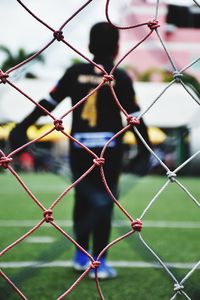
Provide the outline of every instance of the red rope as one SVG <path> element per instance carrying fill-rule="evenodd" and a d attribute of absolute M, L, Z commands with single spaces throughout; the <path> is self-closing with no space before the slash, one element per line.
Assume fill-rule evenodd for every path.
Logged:
<path fill-rule="evenodd" d="M 16 179 L 30 198 L 38 207 L 42 212 L 41 217 L 41 221 L 25 234 L 1 251 L 1 257 L 28 237 L 46 222 L 55 228 L 61 234 L 83 252 L 87 255 L 91 262 L 87 270 L 81 274 L 75 282 L 60 296 L 56 299 L 63 299 L 73 291 L 76 287 L 85 277 L 91 269 L 95 269 L 97 290 L 101 299 L 104 299 L 100 286 L 97 269 L 100 264 L 99 260 L 108 249 L 119 242 L 133 234 L 142 230 L 142 222 L 138 219 L 135 220 L 125 209 L 113 195 L 107 183 L 104 171 L 104 166 L 106 163 L 104 156 L 105 152 L 112 141 L 133 126 L 140 126 L 140 120 L 128 114 L 121 104 L 116 94 L 112 82 L 115 80 L 113 74 L 116 69 L 127 56 L 149 38 L 152 33 L 160 27 L 158 20 L 149 21 L 139 24 L 124 26 L 115 25 L 111 20 L 109 14 L 109 10 L 110 0 L 107 0 L 105 6 L 105 14 L 108 21 L 112 26 L 121 30 L 130 29 L 143 26 L 147 26 L 150 30 L 147 35 L 122 56 L 108 75 L 104 68 L 91 60 L 66 40 L 63 33 L 63 28 L 94 0 L 87 1 L 79 8 L 56 30 L 39 17 L 21 1 L 17 0 L 24 10 L 32 16 L 34 20 L 44 26 L 53 33 L 53 37 L 43 48 L 37 51 L 34 55 L 14 66 L 8 70 L 0 70 L 0 83 L 9 85 L 24 97 L 27 101 L 31 101 L 36 106 L 37 106 L 53 120 L 52 128 L 39 137 L 27 143 L 13 151 L 7 155 L 0 149 L 0 167 L 7 169 Z M 85 60 L 102 72 L 102 82 L 91 92 L 78 101 L 74 106 L 67 111 L 58 119 L 50 112 L 38 103 L 32 97 L 8 79 L 10 73 L 26 64 L 34 59 L 52 45 L 56 41 L 61 42 L 72 50 Z M 55 223 L 53 215 L 53 210 L 63 198 L 67 194 L 92 171 L 96 167 L 100 167 L 100 175 L 107 192 L 115 204 L 130 222 L 131 230 L 114 240 L 103 249 L 96 260 L 84 249 L 66 232 Z M 45 208 L 38 199 L 29 189 L 20 177 L 10 165 L 14 159 L 14 155 L 18 153 L 29 145 L 40 140 L 55 130 L 60 131 L 66 138 L 76 143 L 91 155 L 91 167 L 85 172 L 74 182 L 62 192 L 49 208 Z M 91 150 L 70 135 L 64 131 L 63 120 L 66 116 L 76 109 L 87 100 L 87 98 L 102 88 L 106 84 L 108 84 L 115 102 L 119 109 L 126 118 L 128 123 L 123 129 L 118 132 L 105 144 L 99 157 Z M 1 276 L 13 287 L 16 292 L 22 299 L 26 299 L 22 292 L 17 288 L 10 278 L 9 278 L 1 271 Z M 177 80 L 180 78 L 180 73 L 174 75 Z M 172 174 L 169 180 L 174 180 Z"/>

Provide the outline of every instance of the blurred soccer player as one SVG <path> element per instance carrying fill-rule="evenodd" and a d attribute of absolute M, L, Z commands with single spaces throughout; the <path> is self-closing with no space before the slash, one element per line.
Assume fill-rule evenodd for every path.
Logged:
<path fill-rule="evenodd" d="M 108 194 L 103 183 L 100 175 L 99 168 L 94 168 L 92 172 L 88 175 L 79 183 L 75 187 L 75 199 L 73 215 L 75 237 L 78 244 L 85 249 L 91 252 L 95 259 L 108 244 L 111 230 L 111 222 L 114 202 Z M 123 128 L 122 121 L 119 109 L 114 100 L 109 86 L 105 84 L 100 90 L 90 96 L 84 103 L 73 110 L 73 118 L 71 132 L 72 137 L 77 140 L 89 148 L 99 156 L 105 143 L 114 135 Z M 40 104 L 51 112 L 65 97 L 71 97 L 72 105 L 74 105 L 102 82 L 102 74 L 99 69 L 88 63 L 79 63 L 69 68 L 50 93 L 48 97 L 40 101 Z M 96 64 L 100 64 L 109 73 L 113 67 L 115 59 L 118 53 L 119 41 L 119 31 L 106 22 L 101 22 L 96 24 L 92 27 L 90 32 L 89 49 L 93 56 L 93 60 Z M 105 167 L 104 165 L 105 176 L 109 187 L 115 197 L 118 197 L 118 181 L 122 166 L 122 157 L 123 153 L 122 142 L 122 137 L 120 136 L 111 142 L 105 152 Z M 124 70 L 117 69 L 114 73 L 114 77 L 113 86 L 116 94 L 123 108 L 130 114 L 137 114 L 140 109 L 135 100 L 135 94 L 131 80 Z M 90 168 L 93 163 L 93 157 L 78 144 L 74 141 L 70 140 L 70 164 L 73 177 L 73 181 L 77 180 L 84 172 Z M 40 108 L 36 107 L 32 113 L 28 116 L 19 124 L 15 128 L 11 133 L 10 138 L 11 145 L 14 149 L 26 142 L 26 129 L 45 113 Z M 98 269 L 98 278 L 111 278 L 116 277 L 117 273 L 115 269 L 109 266 L 106 261 L 107 254 L 106 251 L 100 260 L 101 263 Z M 89 259 L 81 250 L 77 249 L 73 261 L 74 269 L 82 271 L 88 267 Z M 138 153 L 137 157 L 134 161 L 139 166 L 138 159 L 141 163 L 148 160 L 149 153 L 137 137 Z M 149 144 L 147 129 L 141 118 L 139 130 L 145 139 Z M 93 279 L 96 275 L 92 269 L 89 275 Z M 92 239 L 92 249 L 90 249 L 90 239 Z"/>

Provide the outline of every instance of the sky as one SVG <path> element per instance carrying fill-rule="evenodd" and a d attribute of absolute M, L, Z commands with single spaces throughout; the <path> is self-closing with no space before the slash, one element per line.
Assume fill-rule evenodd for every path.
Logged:
<path fill-rule="evenodd" d="M 0 26 L 4 28 L 0 34 L 0 45 L 4 45 L 13 51 L 15 51 L 21 47 L 25 48 L 28 51 L 35 51 L 40 49 L 52 39 L 52 32 L 28 14 L 20 4 L 15 0 L 0 0 Z M 65 39 L 73 45 L 81 50 L 84 54 L 89 55 L 87 47 L 88 43 L 88 35 L 90 27 L 96 22 L 106 20 L 105 13 L 105 0 L 94 0 L 69 23 L 64 30 Z M 55 0 L 57 1 L 44 0 L 40 1 L 36 0 L 23 0 L 23 3 L 29 7 L 32 11 L 53 28 L 57 29 L 81 6 L 87 2 L 86 0 L 78 0 L 74 1 L 68 0 Z M 71 59 L 76 57 L 76 54 L 61 43 L 55 42 L 45 53 L 45 60 L 48 68 L 54 68 L 56 73 L 58 69 L 64 69 L 69 64 Z M 117 22 L 120 20 L 120 14 L 122 7 L 127 6 L 130 2 L 130 0 L 115 0 L 114 6 L 110 1 L 110 14 L 113 20 Z M 0 64 L 4 57 L 0 53 Z M 41 67 L 39 72 L 43 73 L 43 68 Z"/>
<path fill-rule="evenodd" d="M 52 38 L 52 32 L 36 20 L 29 14 L 25 10 L 16 0 L 0 0 L 0 44 L 8 47 L 11 51 L 15 52 L 21 47 L 25 48 L 27 52 L 37 51 L 43 48 Z M 77 48 L 87 56 L 91 58 L 88 48 L 88 34 L 91 26 L 96 22 L 106 20 L 105 11 L 106 0 L 93 0 L 88 6 L 71 21 L 67 25 L 64 30 L 65 39 L 76 48 Z M 88 1 L 86 0 L 38 0 L 22 0 L 23 3 L 39 17 L 53 28 L 57 29 L 80 7 Z M 45 59 L 45 66 L 34 61 L 24 68 L 34 71 L 41 77 L 52 77 L 56 78 L 61 76 L 65 69 L 70 65 L 73 58 L 81 58 L 78 55 L 62 43 L 56 42 L 45 51 L 43 55 Z M 110 0 L 109 9 L 110 16 L 114 23 L 121 24 L 121 19 L 124 19 L 126 14 L 130 9 L 130 3 L 138 2 L 135 0 Z M 194 0 L 164 0 L 159 3 L 166 2 L 181 5 L 191 5 Z M 5 57 L 0 51 L 0 66 Z M 156 3 L 158 0 L 147 0 L 151 3 Z"/>
<path fill-rule="evenodd" d="M 14 54 L 20 47 L 24 48 L 27 52 L 37 51 L 43 48 L 52 38 L 52 32 L 36 20 L 15 0 L 0 0 L 0 45 L 8 47 Z M 24 74 L 23 70 L 32 72 L 40 78 L 43 88 L 36 86 L 33 92 L 34 98 L 39 99 L 45 97 L 47 92 L 63 74 L 67 67 L 72 64 L 72 59 L 81 57 L 61 42 L 55 41 L 43 54 L 45 61 L 44 65 L 34 60 L 10 74 L 12 82 L 19 84 L 21 79 L 23 80 Z M 105 13 L 105 0 L 94 0 L 67 25 L 63 31 L 66 40 L 81 52 L 90 58 L 92 58 L 88 50 L 88 35 L 91 26 L 97 22 L 106 20 Z M 23 3 L 37 16 L 56 30 L 78 9 L 88 1 L 86 0 L 32 0 L 22 0 Z M 2 119 L 2 112 L 5 116 L 14 115 L 10 112 L 12 105 L 12 99 L 16 99 L 19 95 L 11 89 L 4 89 L 4 85 L 0 85 L 1 100 L 4 94 L 10 93 L 7 101 L 1 101 L 0 116 Z M 113 6 L 111 0 L 110 11 L 110 15 L 114 22 L 119 22 L 121 9 L 125 6 L 127 7 L 131 0 L 116 0 Z M 0 53 L 0 65 L 4 58 Z M 22 107 L 27 106 L 22 100 Z M 32 86 L 27 86 L 29 91 Z M 22 110 L 24 115 L 23 109 L 18 109 L 21 113 Z M 27 109 L 31 109 L 30 104 Z"/>

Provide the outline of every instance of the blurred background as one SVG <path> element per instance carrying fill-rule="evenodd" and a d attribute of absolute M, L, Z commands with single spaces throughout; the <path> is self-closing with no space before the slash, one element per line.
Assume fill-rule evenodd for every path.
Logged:
<path fill-rule="evenodd" d="M 120 181 L 120 203 L 134 219 L 143 217 L 142 237 L 172 272 L 173 278 L 160 266 L 157 259 L 141 241 L 138 232 L 111 247 L 109 255 L 110 263 L 119 270 L 119 279 L 101 282 L 101 288 L 107 299 L 168 300 L 173 298 L 177 282 L 184 285 L 184 291 L 178 292 L 177 299 L 184 300 L 188 294 L 188 299 L 200 300 L 200 267 L 199 262 L 200 242 L 199 201 L 200 154 L 198 155 L 182 169 L 176 183 L 165 184 L 169 179 L 162 175 L 165 171 L 152 155 L 151 160 L 151 168 L 149 176 L 138 177 L 131 174 L 122 174 Z M 149 135 L 155 152 L 172 171 L 189 157 L 200 150 L 200 120 L 199 116 L 200 80 L 200 9 L 193 0 L 164 0 L 159 2 L 158 12 L 159 32 L 178 71 L 197 61 L 182 75 L 182 80 L 191 94 L 186 91 L 181 84 L 175 83 L 162 93 L 173 79 L 173 70 L 168 57 L 155 32 L 126 58 L 120 66 L 128 71 L 136 91 L 138 101 L 143 112 L 161 95 L 158 101 L 143 116 L 149 128 Z M 0 168 L 0 236 L 2 248 L 8 247 L 39 223 L 43 217 L 41 208 L 35 202 L 35 197 L 47 209 L 60 198 L 53 210 L 55 222 L 73 238 L 72 216 L 74 195 L 74 188 L 70 190 L 71 180 L 68 165 L 68 139 L 58 132 L 54 132 L 17 157 L 19 162 L 14 166 L 21 179 L 32 193 L 34 200 L 24 189 L 9 170 Z M 8 277 L 29 299 L 56 299 L 77 280 L 78 274 L 73 271 L 71 262 L 74 252 L 73 243 L 50 225 L 46 223 L 2 255 L 0 266 Z M 28 14 L 16 0 L 0 0 L 0 68 L 5 72 L 45 46 L 52 38 L 52 32 Z M 36 101 L 47 96 L 67 67 L 84 60 L 61 42 L 55 41 L 42 55 L 10 74 L 9 80 Z M 11 152 L 7 141 L 10 130 L 28 114 L 34 107 L 33 103 L 7 84 L 0 84 L 0 147 L 6 155 Z M 94 0 L 64 28 L 65 40 L 91 59 L 88 49 L 88 35 L 90 28 L 94 23 L 105 20 L 105 0 Z M 111 0 L 109 6 L 110 17 L 115 24 L 126 25 L 143 23 L 155 18 L 157 0 Z M 38 17 L 57 30 L 87 0 L 60 0 L 52 1 L 22 0 Z M 120 31 L 120 52 L 117 61 L 149 33 L 147 25 L 133 29 Z M 99 299 L 95 282 L 85 278 L 69 296 L 70 300 L 84 299 L 89 300 Z M 130 220 L 115 206 L 113 220 L 112 241 L 130 232 Z M 28 129 L 28 136 L 30 140 L 37 138 L 52 128 L 52 120 L 47 117 L 41 117 L 36 124 Z M 124 166 L 136 154 L 135 137 L 128 131 L 124 136 Z M 10 284 L 3 277 L 0 281 L 0 300 L 16 300 L 20 298 Z M 70 99 L 66 98 L 53 113 L 58 118 L 71 107 Z M 71 121 L 71 113 L 64 120 L 66 130 L 70 133 Z"/>
<path fill-rule="evenodd" d="M 149 128 L 149 135 L 156 153 L 172 170 L 200 149 L 200 131 L 199 106 L 179 83 L 175 83 L 160 98 L 156 104 L 143 116 Z M 178 70 L 182 69 L 198 58 L 200 51 L 200 8 L 191 0 L 160 1 L 158 12 L 159 32 Z M 14 66 L 45 46 L 52 39 L 52 33 L 44 26 L 29 15 L 17 1 L 10 0 L 1 2 L 1 23 L 5 25 L 0 38 L 0 67 L 4 72 Z M 132 79 L 139 103 L 143 111 L 155 100 L 173 78 L 172 74 L 173 70 L 168 57 L 154 31 L 151 36 L 127 57 L 120 66 L 128 71 Z M 10 79 L 36 101 L 46 96 L 66 69 L 73 63 L 83 61 L 81 57 L 62 43 L 54 42 L 49 48 L 36 59 L 11 73 Z M 64 136 L 56 132 L 38 142 L 36 146 L 36 151 L 22 156 L 18 168 L 26 171 L 31 170 L 46 170 L 50 169 L 59 173 L 66 172 L 68 157 L 68 142 Z M 7 138 L 10 130 L 32 110 L 33 104 L 7 85 L 1 84 L 0 89 L 0 148 L 7 152 Z M 105 20 L 105 0 L 97 0 L 92 2 L 65 27 L 64 32 L 65 39 L 72 45 L 85 55 L 91 58 L 88 48 L 88 34 L 91 26 L 96 22 Z M 116 0 L 110 2 L 109 8 L 111 20 L 118 25 L 139 24 L 155 18 L 156 1 L 150 0 Z M 52 27 L 57 29 L 85 2 L 80 0 L 74 1 L 59 0 L 55 2 L 46 0 L 40 1 L 40 6 L 36 0 L 28 1 L 23 2 L 37 15 Z M 121 30 L 119 58 L 140 41 L 150 30 L 146 26 L 128 30 Z M 187 70 L 182 79 L 196 99 L 200 99 L 200 59 Z M 28 139 L 34 139 L 52 127 L 51 119 L 47 117 L 42 117 L 35 126 L 31 126 L 28 131 Z M 127 132 L 124 137 L 125 157 L 125 164 L 136 152 L 135 138 L 131 132 Z M 200 159 L 199 154 L 182 172 L 185 174 L 200 175 Z M 66 99 L 55 109 L 55 115 L 59 116 L 70 108 L 70 99 Z M 159 174 L 163 171 L 156 160 L 152 157 L 152 168 L 151 172 Z M 71 114 L 64 119 L 66 131 L 70 132 L 71 120 Z M 47 151 L 51 158 L 47 163 L 44 158 Z"/>

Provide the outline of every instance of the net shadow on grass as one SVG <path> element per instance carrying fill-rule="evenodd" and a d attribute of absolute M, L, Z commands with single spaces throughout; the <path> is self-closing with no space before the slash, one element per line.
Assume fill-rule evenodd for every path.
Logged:
<path fill-rule="evenodd" d="M 73 246 L 72 243 L 62 236 L 59 240 L 57 240 L 53 243 L 51 245 L 47 250 L 40 252 L 36 260 L 37 261 L 41 262 L 43 260 L 44 264 L 55 259 L 65 252 L 66 252 Z M 23 282 L 23 286 L 25 286 L 27 281 L 34 277 L 39 276 L 40 272 L 40 268 L 37 268 L 37 265 L 34 265 L 34 267 L 26 268 L 16 273 L 12 278 L 13 282 L 18 286 L 19 285 L 20 286 Z M 8 284 L 5 280 L 4 283 L 0 285 L 1 289 L 1 294 L 0 299 L 3 300 L 7 300 L 12 299 L 12 295 L 11 291 L 13 291 L 13 290 Z M 72 231 L 68 233 L 72 235 Z"/>

